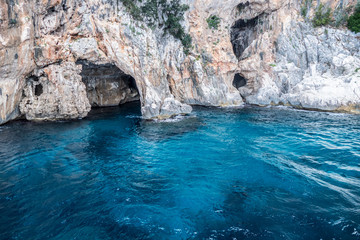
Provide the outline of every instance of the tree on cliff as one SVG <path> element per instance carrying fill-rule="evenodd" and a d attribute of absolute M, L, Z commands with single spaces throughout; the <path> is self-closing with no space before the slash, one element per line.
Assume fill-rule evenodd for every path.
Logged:
<path fill-rule="evenodd" d="M 350 16 L 348 20 L 348 24 L 347 25 L 350 30 L 356 33 L 360 32 L 360 1 L 356 6 L 353 15 Z"/>

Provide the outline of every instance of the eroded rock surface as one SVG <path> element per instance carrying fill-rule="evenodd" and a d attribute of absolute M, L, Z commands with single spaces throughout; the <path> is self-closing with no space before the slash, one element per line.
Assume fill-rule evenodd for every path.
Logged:
<path fill-rule="evenodd" d="M 16 1 L 0 1 L 0 125 L 19 116 L 18 106 L 22 96 L 22 90 L 24 86 L 24 79 L 35 67 L 35 63 L 33 57 L 34 29 L 30 17 L 31 17 L 32 9 L 28 7 L 28 3 L 24 1 L 14 2 Z"/>
<path fill-rule="evenodd" d="M 244 84 L 240 84 L 240 78 L 234 80 L 234 86 L 238 88 L 240 93 L 248 103 L 261 105 L 282 104 L 300 108 L 359 113 L 360 98 L 359 91 L 360 76 L 359 72 L 360 60 L 360 34 L 355 34 L 345 29 L 336 29 L 327 27 L 313 28 L 311 21 L 304 22 L 302 17 L 296 17 L 296 2 L 288 1 L 286 5 L 271 11 L 267 10 L 257 13 L 255 17 L 241 17 L 232 28 L 232 41 L 235 52 L 239 60 L 240 76 Z M 336 9 L 354 4 L 354 1 L 322 1 L 325 6 Z M 253 2 L 241 6 L 241 16 L 250 11 Z M 309 9 L 308 16 L 314 13 L 316 6 L 314 1 L 311 12 Z"/>
<path fill-rule="evenodd" d="M 25 96 L 20 103 L 20 112 L 25 115 L 27 120 L 50 120 L 50 121 L 62 119 L 76 119 L 86 117 L 91 108 L 88 98 L 87 99 L 85 85 L 82 81 L 80 74 L 81 70 L 81 65 L 76 65 L 72 62 L 63 62 L 65 63 L 51 65 L 40 70 L 34 72 L 34 75 L 30 77 L 26 80 L 26 85 L 24 89 L 24 94 Z"/>
<path fill-rule="evenodd" d="M 294 24 L 287 30 L 287 34 L 284 34 L 279 37 L 276 64 L 274 68 L 279 90 L 279 98 L 272 101 L 276 103 L 280 102 L 294 106 L 311 109 L 332 110 L 347 111 L 356 113 L 360 113 L 359 109 L 360 105 L 360 74 L 359 70 L 360 62 L 360 36 L 350 32 L 324 28 L 318 29 L 314 29 L 304 24 Z"/>

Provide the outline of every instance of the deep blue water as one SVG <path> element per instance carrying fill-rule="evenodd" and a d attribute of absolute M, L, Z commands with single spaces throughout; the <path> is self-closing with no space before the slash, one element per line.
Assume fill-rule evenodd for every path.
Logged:
<path fill-rule="evenodd" d="M 138 104 L 134 103 L 122 107 L 96 110 L 86 120 L 55 123 L 34 123 L 22 121 L 13 122 L 0 127 L 0 239 L 242 239 L 360 239 L 360 116 L 319 112 L 298 111 L 284 108 L 263 108 L 251 107 L 225 110 L 204 108 L 197 108 L 191 116 L 172 122 L 150 122 L 141 120 Z"/>

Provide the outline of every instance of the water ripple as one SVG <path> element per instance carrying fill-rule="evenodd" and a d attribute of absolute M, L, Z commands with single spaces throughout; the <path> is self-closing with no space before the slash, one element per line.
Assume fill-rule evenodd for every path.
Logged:
<path fill-rule="evenodd" d="M 193 114 L 166 121 L 154 122 L 143 120 L 140 115 L 140 106 L 134 103 L 120 108 L 98 109 L 92 112 L 88 118 L 81 121 L 67 121 L 59 123 L 33 123 L 18 121 L 0 127 L 0 239 L 334 239 L 358 239 L 360 230 L 360 138 L 360 117 L 354 115 L 323 113 L 273 107 L 266 108 L 248 107 L 242 109 L 196 108 Z"/>

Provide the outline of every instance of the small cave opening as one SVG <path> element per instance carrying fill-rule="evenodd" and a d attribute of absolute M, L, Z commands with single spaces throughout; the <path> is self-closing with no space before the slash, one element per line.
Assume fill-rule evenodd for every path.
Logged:
<path fill-rule="evenodd" d="M 135 79 L 131 76 L 125 73 L 121 70 L 115 65 L 110 63 L 102 64 L 95 64 L 85 60 L 78 60 L 77 63 L 82 65 L 82 70 L 81 74 L 82 80 L 86 87 L 87 96 L 92 107 L 111 107 L 121 105 L 130 102 L 140 101 L 139 91 L 138 90 Z"/>
<path fill-rule="evenodd" d="M 234 53 L 238 59 L 240 59 L 243 53 L 257 37 L 261 27 L 262 18 L 263 14 L 251 19 L 241 19 L 237 20 L 231 28 L 231 41 L 233 48 Z"/>
<path fill-rule="evenodd" d="M 40 96 L 43 92 L 43 85 L 41 83 L 37 83 L 39 84 L 35 85 L 35 96 Z"/>
<path fill-rule="evenodd" d="M 40 78 L 39 76 L 31 75 L 26 78 L 26 86 L 23 91 L 23 97 L 30 96 L 37 96 L 37 97 L 41 96 L 44 92 L 44 88 L 42 83 L 40 83 Z"/>
<path fill-rule="evenodd" d="M 247 82 L 247 79 L 243 77 L 243 76 L 238 73 L 236 73 L 234 77 L 233 84 L 234 87 L 238 89 L 242 87 L 246 86 Z"/>
<path fill-rule="evenodd" d="M 244 9 L 248 7 L 249 7 L 250 4 L 248 0 L 247 2 L 238 4 L 237 7 L 238 12 L 241 14 Z"/>

